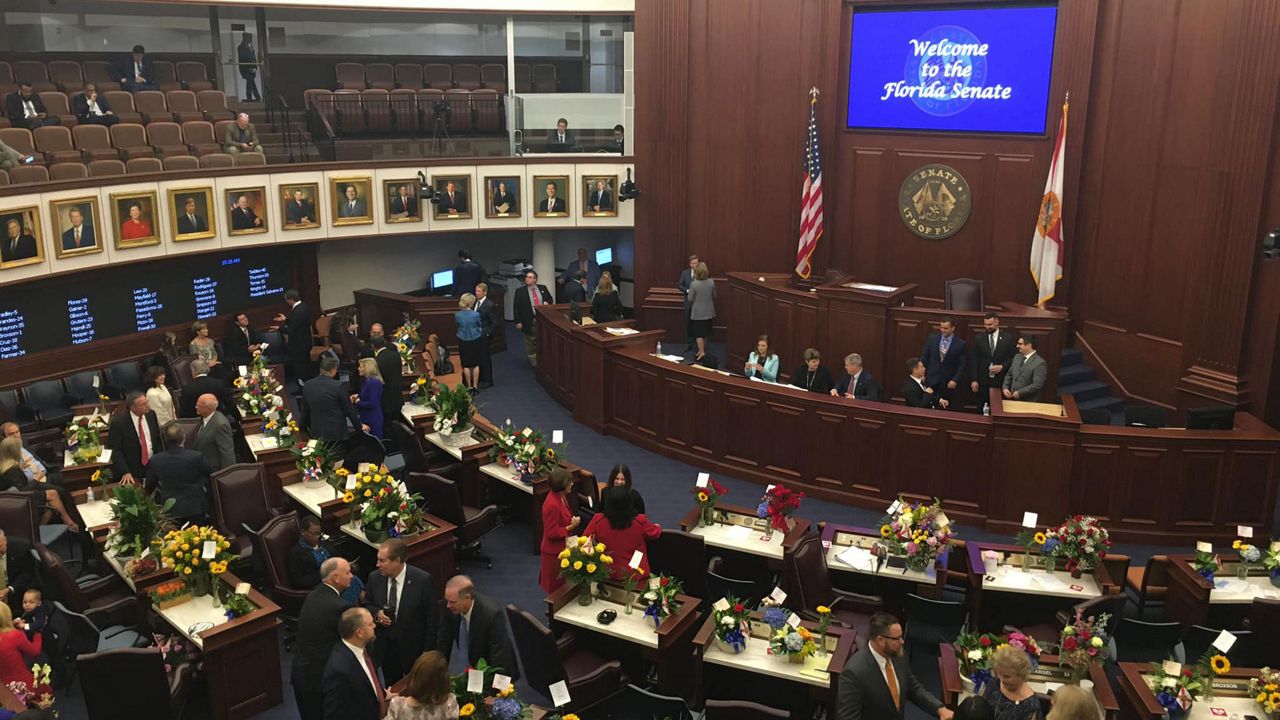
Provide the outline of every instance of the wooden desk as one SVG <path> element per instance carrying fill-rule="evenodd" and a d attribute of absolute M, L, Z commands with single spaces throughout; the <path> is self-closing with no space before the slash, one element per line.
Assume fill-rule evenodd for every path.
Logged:
<path fill-rule="evenodd" d="M 767 541 L 764 534 L 768 521 L 757 517 L 754 509 L 728 504 L 718 504 L 716 508 L 717 516 L 724 514 L 725 522 L 708 527 L 699 523 L 696 528 L 690 529 L 698 519 L 701 510 L 696 506 L 680 520 L 680 529 L 703 538 L 705 545 L 755 555 L 780 564 L 786 550 L 792 548 L 807 533 L 810 522 L 806 519 L 792 517 L 793 527 L 787 532 L 775 531 Z"/>
<path fill-rule="evenodd" d="M 463 504 L 472 507 L 483 507 L 487 504 L 485 500 L 485 481 L 480 478 L 479 467 L 489 463 L 489 451 L 493 444 L 491 440 L 476 437 L 476 442 L 471 445 L 460 447 L 449 445 L 443 442 L 438 432 L 427 432 L 424 439 L 461 463 L 458 476 L 458 482 L 462 497 Z"/>
<path fill-rule="evenodd" d="M 696 675 L 698 694 L 694 701 L 695 707 L 700 707 L 706 698 L 704 676 L 707 671 L 706 664 L 731 671 L 744 688 L 764 678 L 774 681 L 780 681 L 791 691 L 797 691 L 827 705 L 829 718 L 835 714 L 839 674 L 856 649 L 857 638 L 854 630 L 833 626 L 828 629 L 828 648 L 833 648 L 826 657 L 811 656 L 802 664 L 775 657 L 768 652 L 768 626 L 761 622 L 762 613 L 756 612 L 752 614 L 752 633 L 741 653 L 729 653 L 719 648 L 714 642 L 714 617 L 708 616 L 693 640 L 695 656 L 698 660 Z M 802 620 L 801 625 L 817 634 L 817 624 Z M 770 704 L 788 706 L 792 703 L 775 703 Z"/>
<path fill-rule="evenodd" d="M 214 606 L 211 597 L 198 597 L 179 605 L 155 611 L 170 625 L 199 648 L 208 677 L 209 698 L 216 720 L 236 720 L 253 716 L 283 702 L 282 684 L 277 633 L 279 607 L 257 591 L 251 590 L 247 596 L 255 608 L 253 612 L 229 621 L 221 605 Z M 232 593 L 240 580 L 230 572 L 219 577 L 224 592 Z M 212 627 L 192 632 L 195 623 L 208 623 Z"/>
<path fill-rule="evenodd" d="M 76 464 L 72 459 L 70 450 L 64 450 L 64 464 L 61 472 L 62 484 L 70 491 L 80 490 L 89 487 L 93 473 L 100 469 L 110 469 L 111 463 L 112 451 L 104 446 L 97 462 L 82 464 Z"/>
<path fill-rule="evenodd" d="M 670 693 L 682 690 L 678 681 L 688 677 L 689 647 L 696 628 L 701 599 L 681 594 L 677 596 L 678 607 L 655 628 L 652 621 L 644 617 L 644 608 L 633 600 L 632 614 L 624 613 L 625 589 L 613 583 L 599 584 L 600 594 L 588 607 L 578 604 L 578 587 L 567 583 L 546 598 L 548 618 L 553 627 L 568 625 L 638 647 L 641 656 L 656 663 L 659 691 Z M 617 611 L 617 618 L 607 626 L 596 621 L 596 616 L 606 608 Z"/>
<path fill-rule="evenodd" d="M 322 529 L 328 533 L 336 533 L 350 514 L 350 509 L 343 503 L 334 489 L 326 483 L 315 487 L 306 487 L 301 481 L 301 476 L 295 468 L 281 475 L 282 492 L 295 506 L 321 520 Z"/>
<path fill-rule="evenodd" d="M 425 404 L 419 404 L 412 401 L 403 403 L 401 415 L 404 420 L 416 432 L 424 434 L 432 432 L 432 422 L 434 418 L 434 410 Z"/>
<path fill-rule="evenodd" d="M 938 663 L 942 689 L 942 702 L 949 707 L 954 707 L 969 694 L 964 688 L 954 648 L 949 643 L 941 643 Z M 1047 696 L 1066 683 L 1067 671 L 1062 668 L 1057 655 L 1040 655 L 1039 668 L 1033 671 L 1027 682 L 1039 696 Z M 1120 712 L 1119 704 L 1104 670 L 1099 664 L 1090 666 L 1089 677 L 1081 683 L 1081 687 L 1090 690 L 1103 709 L 1106 720 L 1117 720 Z M 993 677 L 992 682 L 1000 682 Z"/>
<path fill-rule="evenodd" d="M 883 564 L 877 569 L 875 557 L 871 555 L 871 549 L 880 538 L 878 530 L 867 528 L 826 523 L 821 533 L 824 545 L 829 544 L 826 554 L 826 561 L 834 583 L 855 591 L 880 596 L 889 612 L 898 613 L 904 608 L 906 595 L 910 593 L 936 598 L 941 596 L 941 589 L 946 580 L 946 575 L 938 571 L 946 566 L 946 552 L 932 566 L 923 571 L 906 568 L 893 568 Z M 953 546 L 948 552 L 962 552 Z"/>
<path fill-rule="evenodd" d="M 404 314 L 408 314 L 411 320 L 420 320 L 419 333 L 424 343 L 431 334 L 436 333 L 442 339 L 456 337 L 456 327 L 454 316 L 458 309 L 458 296 L 438 297 L 403 294 L 367 288 L 354 291 L 354 303 L 362 324 L 366 328 L 375 322 L 382 323 L 389 338 L 394 329 L 404 324 Z M 504 306 L 505 289 L 501 284 L 489 284 L 488 298 L 500 308 Z M 496 332 L 490 344 L 491 352 L 501 352 L 506 350 L 505 332 Z M 464 292 L 474 292 L 473 288 Z"/>
<path fill-rule="evenodd" d="M 406 562 L 431 574 L 438 595 L 443 592 L 444 583 L 455 574 L 457 568 L 454 552 L 454 532 L 456 527 L 433 515 L 425 514 L 428 530 L 411 537 L 402 538 L 407 542 L 406 554 Z M 341 532 L 357 540 L 365 549 L 365 561 L 376 556 L 378 545 L 370 541 L 354 522 L 348 522 L 340 527 Z M 362 567 L 375 567 L 377 562 L 363 562 Z"/>
<path fill-rule="evenodd" d="M 1249 616 L 1251 604 L 1255 598 L 1280 599 L 1280 589 L 1273 586 L 1264 571 L 1258 570 L 1246 580 L 1237 579 L 1235 562 L 1224 562 L 1224 568 L 1215 575 L 1215 579 L 1212 584 L 1191 566 L 1192 555 L 1170 555 L 1169 584 L 1165 601 L 1167 616 L 1185 625 L 1210 625 L 1214 627 L 1241 627 L 1244 619 Z"/>
<path fill-rule="evenodd" d="M 1051 574 L 1044 570 L 1037 553 L 1028 570 L 1022 571 L 1020 557 L 1026 553 L 1023 547 L 1013 545 L 971 542 L 965 544 L 969 555 L 970 603 L 970 622 L 980 629 L 999 628 L 1005 624 L 1015 625 L 1043 621 L 1045 617 L 1052 617 L 1056 610 L 1069 608 L 1086 600 L 1122 591 L 1121 580 L 1112 580 L 1104 564 L 1076 579 L 1060 568 Z M 987 573 L 982 556 L 983 551 L 999 552 L 1003 555 L 995 573 Z"/>
<path fill-rule="evenodd" d="M 110 502 L 118 483 L 101 484 L 93 487 L 95 499 L 90 503 L 87 489 L 71 491 L 71 497 L 81 518 L 84 522 L 85 529 L 96 539 L 105 537 L 114 522 L 114 518 L 110 506 Z"/>
<path fill-rule="evenodd" d="M 279 447 L 276 438 L 257 433 L 258 434 L 247 434 L 245 438 L 257 462 L 263 463 L 267 485 L 268 498 L 273 506 L 278 507 L 283 504 L 281 474 L 291 471 L 296 471 L 296 462 L 289 447 Z M 306 439 L 301 434 L 300 439 Z"/>
<path fill-rule="evenodd" d="M 1214 698 L 1210 700 L 1197 699 L 1187 715 L 1186 720 L 1210 720 L 1221 717 L 1263 717 L 1264 715 L 1255 700 L 1241 689 L 1247 686 L 1249 678 L 1258 676 L 1258 670 L 1254 669 L 1233 667 L 1227 674 L 1214 677 Z M 1167 717 L 1167 711 L 1159 703 L 1151 686 L 1151 676 L 1156 666 L 1146 663 L 1120 662 L 1119 669 L 1118 686 L 1120 690 L 1119 699 L 1124 704 L 1125 717 L 1140 720 L 1157 720 Z M 1222 714 L 1215 714 L 1212 708 L 1217 708 Z"/>

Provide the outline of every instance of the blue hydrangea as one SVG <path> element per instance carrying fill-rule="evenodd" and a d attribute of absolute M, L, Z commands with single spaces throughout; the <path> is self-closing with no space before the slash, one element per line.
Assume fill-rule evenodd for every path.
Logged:
<path fill-rule="evenodd" d="M 756 511 L 758 518 L 768 518 L 768 502 L 763 500 L 758 506 Z"/>
<path fill-rule="evenodd" d="M 496 720 L 520 720 L 522 713 L 522 708 L 520 703 L 515 697 L 507 697 L 505 698 L 498 698 L 493 701 L 490 713 L 490 717 Z"/>
<path fill-rule="evenodd" d="M 1060 541 L 1055 538 L 1047 538 L 1043 546 L 1044 553 L 1048 554 L 1052 553 L 1055 548 L 1060 544 Z"/>
<path fill-rule="evenodd" d="M 1260 552 L 1256 546 L 1249 545 L 1242 553 L 1242 556 L 1245 561 L 1252 563 L 1257 562 L 1261 557 Z"/>
<path fill-rule="evenodd" d="M 794 653 L 801 651 L 804 645 L 805 641 L 798 633 L 792 632 L 785 637 L 784 642 L 787 649 Z"/>
<path fill-rule="evenodd" d="M 789 611 L 780 607 L 770 607 L 763 612 L 763 621 L 776 631 L 785 625 L 789 616 Z"/>

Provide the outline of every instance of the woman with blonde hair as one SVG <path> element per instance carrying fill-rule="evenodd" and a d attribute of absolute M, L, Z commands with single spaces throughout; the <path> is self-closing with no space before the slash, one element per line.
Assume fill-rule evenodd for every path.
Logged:
<path fill-rule="evenodd" d="M 189 353 L 206 362 L 211 369 L 219 365 L 217 349 L 215 342 L 209 335 L 208 324 L 198 319 L 192 326 L 193 338 L 189 345 Z"/>
<path fill-rule="evenodd" d="M 23 469 L 22 442 L 20 436 L 9 436 L 0 441 L 0 492 L 14 489 L 30 493 L 32 502 L 35 506 L 42 524 L 50 524 L 55 513 L 60 517 L 59 523 L 66 525 L 73 532 L 79 532 L 80 527 L 69 514 L 56 488 L 47 483 L 31 480 L 27 476 Z"/>
<path fill-rule="evenodd" d="M 622 304 L 609 272 L 603 272 L 597 285 L 596 292 L 591 301 L 591 316 L 597 322 L 607 322 L 622 319 Z"/>
<path fill-rule="evenodd" d="M 704 262 L 699 262 L 693 272 L 693 280 L 689 287 L 687 297 L 690 321 L 697 349 L 695 361 L 702 361 L 706 353 L 706 339 L 712 335 L 715 313 L 715 282 L 710 279 L 708 265 Z"/>
<path fill-rule="evenodd" d="M 457 328 L 456 336 L 459 343 L 459 356 L 462 369 L 463 384 L 473 393 L 477 391 L 479 380 L 479 369 L 482 354 L 483 330 L 481 315 L 475 310 L 476 298 L 473 293 L 465 293 L 459 300 L 459 309 L 455 314 L 455 321 Z"/>
<path fill-rule="evenodd" d="M 359 395 L 352 395 L 351 399 L 356 408 L 362 423 L 369 426 L 371 434 L 380 438 L 384 437 L 384 418 L 382 410 L 382 396 L 385 391 L 385 385 L 374 358 L 364 358 L 359 360 L 358 371 L 362 379 Z"/>
<path fill-rule="evenodd" d="M 993 708 L 996 720 L 1035 720 L 1041 717 L 1040 701 L 1027 681 L 1032 668 L 1030 659 L 1026 652 L 1019 648 L 1008 645 L 1004 645 L 997 649 L 992 658 L 992 672 L 998 679 L 999 683 L 988 683 L 983 691 L 983 695 Z"/>
<path fill-rule="evenodd" d="M 1047 720 L 1103 720 L 1099 705 L 1095 697 L 1088 691 L 1076 685 L 1064 685 L 1055 692 L 1052 699 L 1052 708 L 1047 716 Z"/>
<path fill-rule="evenodd" d="M 34 691 L 34 680 L 31 668 L 34 658 L 42 652 L 42 634 L 38 631 L 33 634 L 33 640 L 28 640 L 25 632 L 15 627 L 11 611 L 7 603 L 0 603 L 0 684 L 8 685 L 13 682 L 22 682 Z"/>
<path fill-rule="evenodd" d="M 454 720 L 460 716 L 460 709 L 451 690 L 447 661 L 442 653 L 433 650 L 422 654 L 415 662 L 406 679 L 404 689 L 390 701 L 385 720 Z"/>

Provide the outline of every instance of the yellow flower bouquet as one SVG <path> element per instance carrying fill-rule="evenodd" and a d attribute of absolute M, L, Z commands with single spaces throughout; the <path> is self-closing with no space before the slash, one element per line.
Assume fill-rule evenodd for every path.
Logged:
<path fill-rule="evenodd" d="M 230 562 L 235 559 L 235 554 L 230 551 L 230 543 L 215 528 L 208 526 L 189 526 L 183 529 L 170 531 L 164 536 L 160 553 L 162 565 L 173 570 L 176 577 L 192 589 L 193 594 L 197 596 L 213 594 L 215 606 L 220 604 L 217 595 L 217 577 L 227 571 Z"/>
<path fill-rule="evenodd" d="M 1274 670 L 1269 667 L 1261 668 L 1257 677 L 1250 680 L 1248 691 L 1261 708 L 1263 712 L 1270 716 L 1280 715 L 1280 670 Z"/>
<path fill-rule="evenodd" d="M 421 508 L 422 498 L 416 494 L 410 494 L 407 489 L 392 476 L 385 465 L 366 472 L 346 475 L 341 494 L 342 501 L 353 508 L 354 515 L 360 519 L 362 530 L 371 542 L 380 543 L 388 537 L 397 537 L 417 534 L 424 529 L 425 523 Z"/>
<path fill-rule="evenodd" d="M 560 575 L 579 589 L 578 602 L 583 605 L 591 604 L 593 586 L 610 578 L 613 558 L 607 554 L 607 549 L 603 543 L 593 543 L 593 537 L 583 536 L 571 540 L 559 554 Z"/>

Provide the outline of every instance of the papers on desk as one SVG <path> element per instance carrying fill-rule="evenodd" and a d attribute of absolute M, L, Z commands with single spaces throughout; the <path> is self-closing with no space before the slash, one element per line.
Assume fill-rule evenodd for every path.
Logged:
<path fill-rule="evenodd" d="M 1214 589 L 1227 593 L 1234 594 L 1243 594 L 1250 593 L 1254 587 L 1249 583 L 1234 577 L 1230 579 L 1217 579 L 1214 584 Z"/>
<path fill-rule="evenodd" d="M 858 282 L 845 283 L 844 287 L 879 292 L 895 292 L 898 288 L 894 286 L 889 286 Z"/>
<path fill-rule="evenodd" d="M 875 558 L 870 551 L 863 548 L 855 547 L 851 547 L 836 555 L 839 560 L 850 567 L 855 569 L 874 572 L 876 563 Z"/>
<path fill-rule="evenodd" d="M 1009 569 L 1006 566 L 1006 570 L 999 577 L 1000 581 L 1007 586 L 1023 589 L 1027 589 L 1031 587 L 1033 583 L 1033 577 L 1030 573 Z"/>
<path fill-rule="evenodd" d="M 684 357 L 679 355 L 661 354 L 663 355 L 655 355 L 659 358 L 671 362 L 680 363 L 684 363 Z"/>
<path fill-rule="evenodd" d="M 734 540 L 746 540 L 751 538 L 754 533 L 753 529 L 749 527 L 740 525 L 734 525 L 728 529 L 726 533 L 729 539 Z"/>
<path fill-rule="evenodd" d="M 605 331 L 612 335 L 619 336 L 625 336 L 638 333 L 639 331 L 633 328 L 627 327 L 610 327 L 605 329 Z"/>
<path fill-rule="evenodd" d="M 1031 576 L 1034 582 L 1046 591 L 1057 592 L 1062 592 L 1068 590 L 1068 585 L 1051 573 L 1038 573 Z"/>

